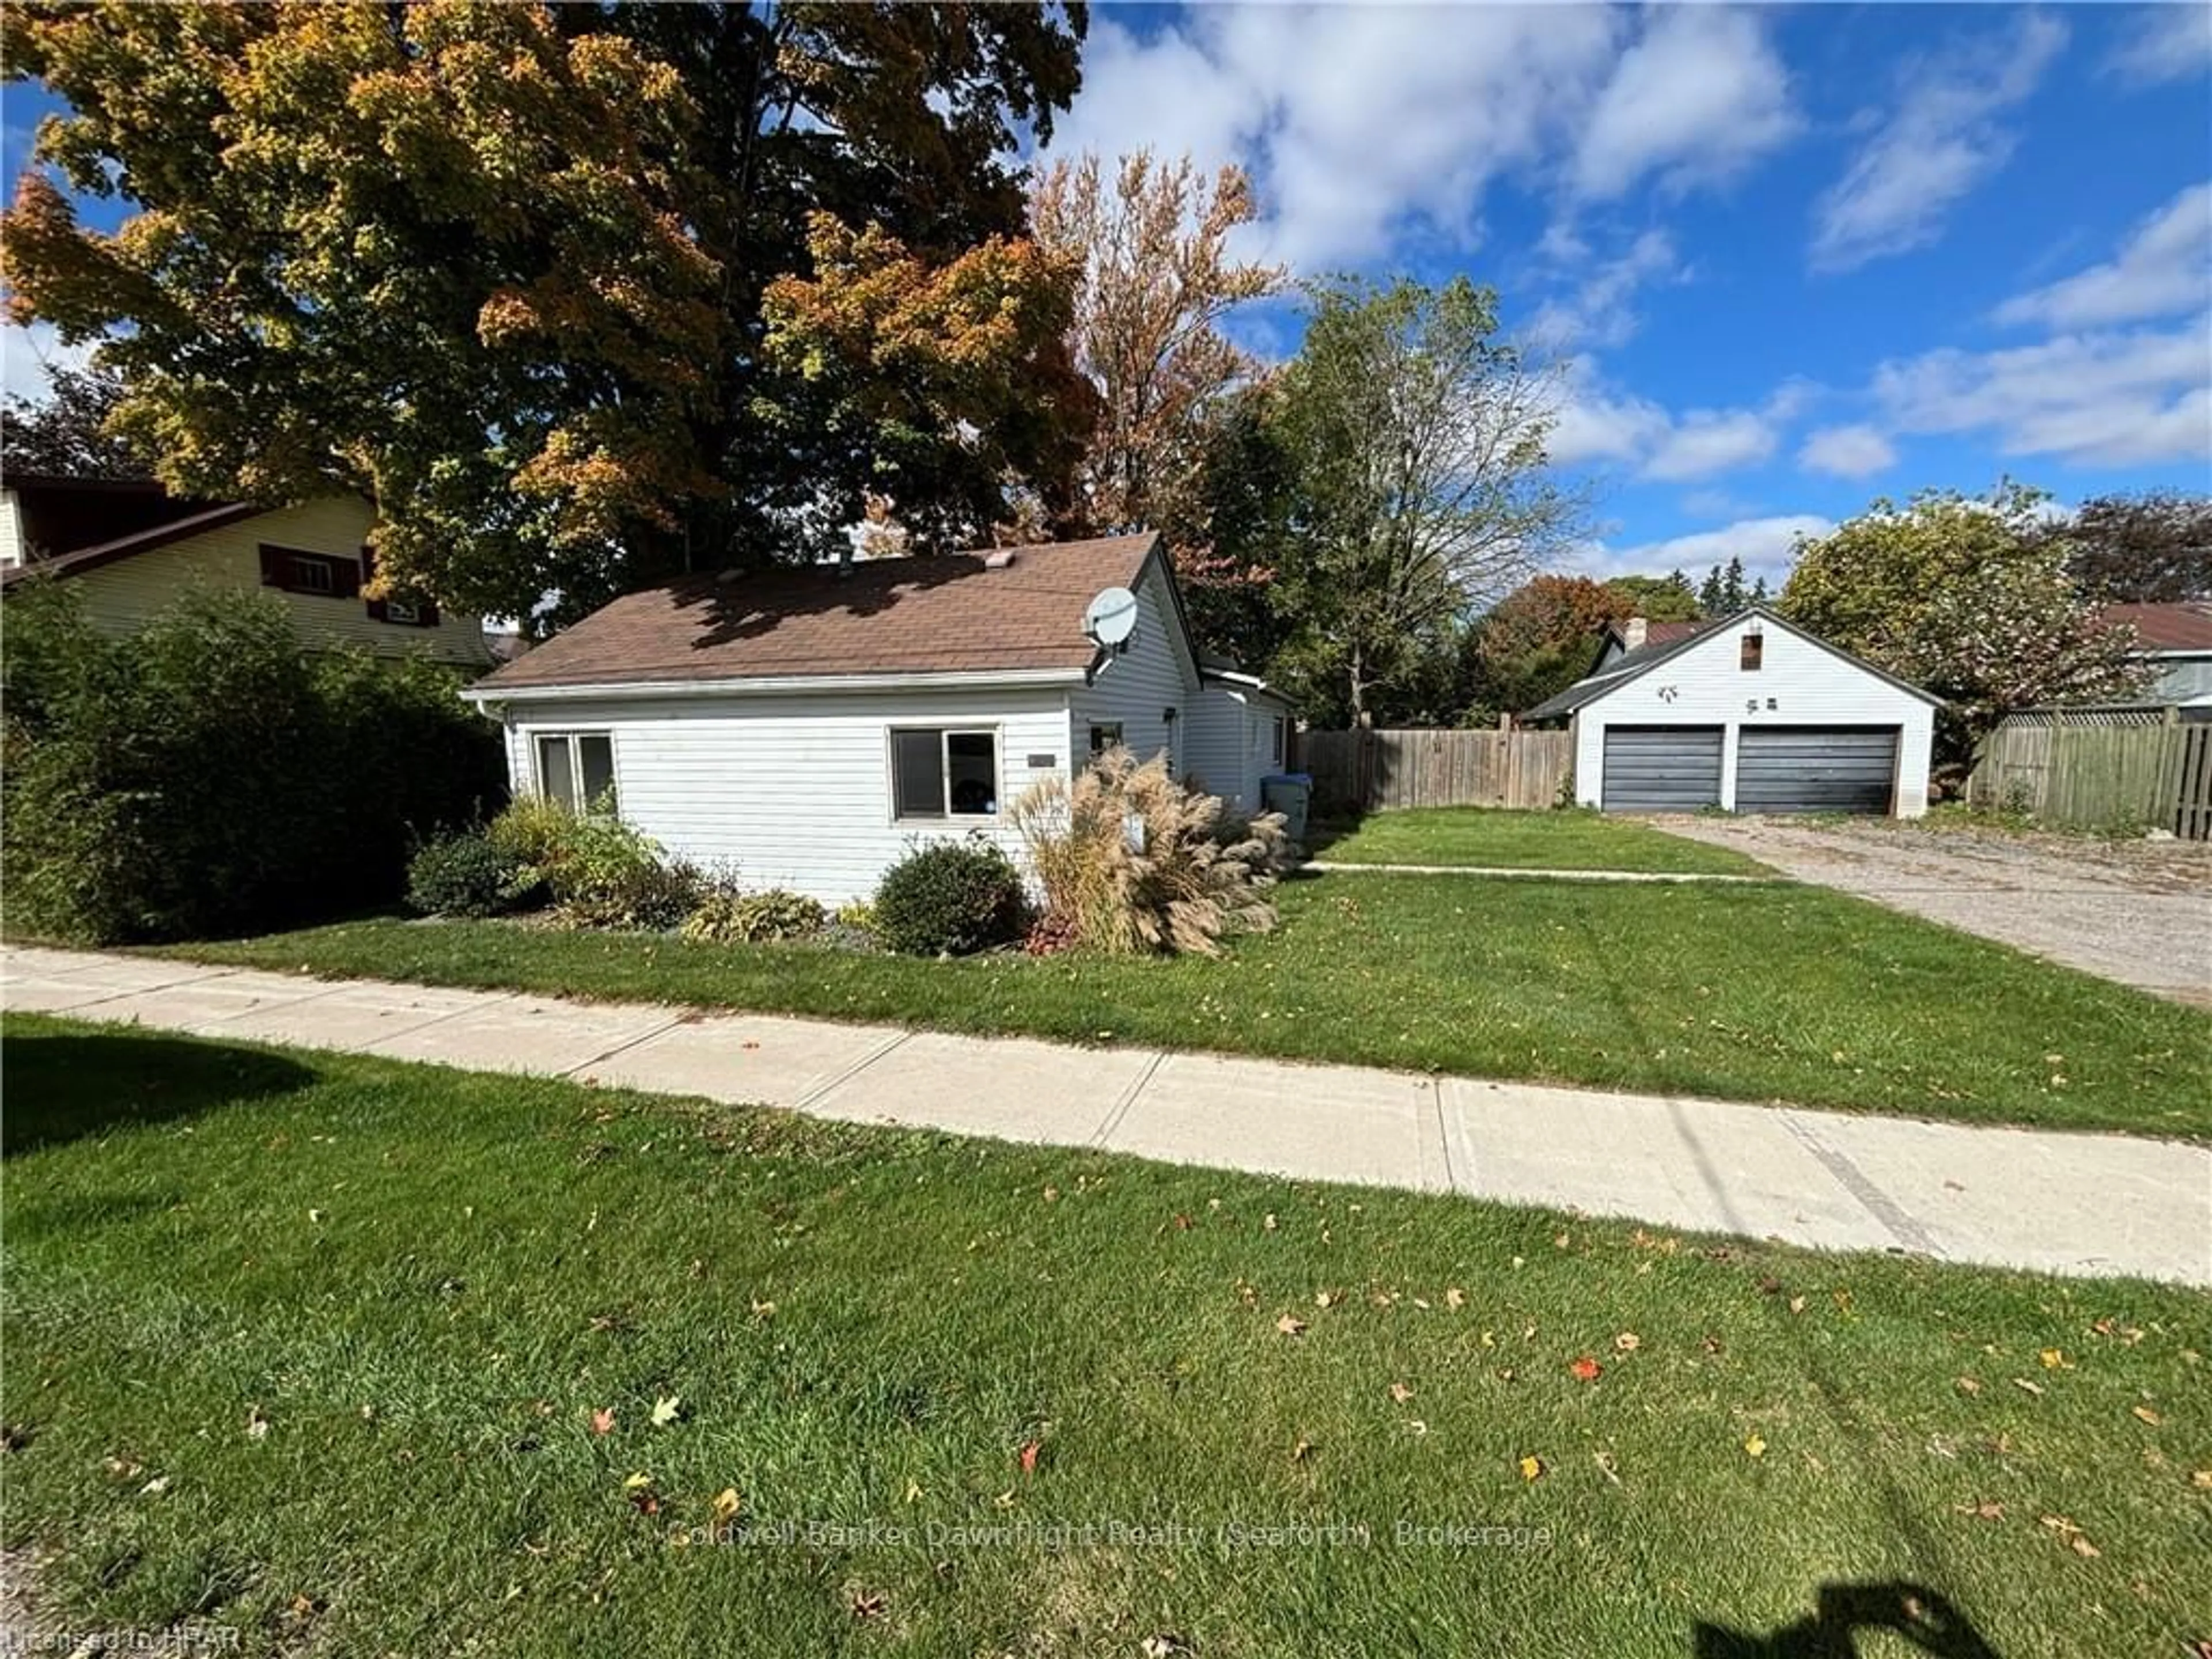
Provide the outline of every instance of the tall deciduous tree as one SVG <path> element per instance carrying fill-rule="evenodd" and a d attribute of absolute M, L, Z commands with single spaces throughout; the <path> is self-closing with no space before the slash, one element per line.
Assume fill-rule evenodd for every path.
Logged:
<path fill-rule="evenodd" d="M 1539 575 L 1509 594 L 1475 625 L 1472 647 L 1478 671 L 1477 697 L 1486 708 L 1510 712 L 1523 711 L 1570 685 L 1589 671 L 1595 652 L 1597 635 L 1607 623 L 1637 613 L 1634 599 L 1611 583 L 1601 583 L 1585 576 Z"/>
<path fill-rule="evenodd" d="M 2107 627 L 2064 567 L 2063 548 L 2045 533 L 2047 495 L 2008 481 L 1984 499 L 1966 498 L 1954 491 L 1923 491 L 1901 507 L 1884 498 L 1823 538 L 1799 544 L 1796 566 L 1780 599 L 1781 611 L 1814 633 L 1946 698 L 1946 746 L 1953 761 L 1965 760 L 1972 741 L 2009 709 L 2048 704 L 2116 700 L 2141 692 L 2150 677 L 2132 629 Z"/>
<path fill-rule="evenodd" d="M 1359 720 L 1369 718 L 1378 691 L 1405 682 L 1451 640 L 1462 620 L 1541 568 L 1580 525 L 1583 503 L 1547 473 L 1545 447 L 1557 404 L 1557 380 L 1498 337 L 1494 294 L 1459 277 L 1437 289 L 1405 278 L 1384 287 L 1350 281 L 1316 288 L 1302 353 L 1281 374 L 1279 428 L 1297 469 L 1300 496 L 1278 592 L 1299 631 L 1286 655 L 1318 708 Z"/>
<path fill-rule="evenodd" d="M 2067 569 L 2087 592 L 2106 602 L 2166 603 L 2212 598 L 2212 497 L 2158 490 L 2136 495 L 2107 495 L 2083 501 L 2070 520 L 2053 524 L 2050 532 L 2065 549 Z"/>
<path fill-rule="evenodd" d="M 1040 178 L 1030 200 L 1036 235 L 1075 273 L 1072 340 L 1076 365 L 1097 392 L 1099 414 L 1082 468 L 1080 506 L 1091 523 L 1102 528 L 1159 527 L 1186 544 L 1206 539 L 1191 492 L 1203 464 L 1212 420 L 1225 396 L 1255 373 L 1255 362 L 1222 333 L 1221 323 L 1235 307 L 1281 291 L 1286 275 L 1281 267 L 1235 260 L 1228 248 L 1232 233 L 1257 216 L 1249 180 L 1241 169 L 1227 165 L 1207 180 L 1187 155 L 1170 163 L 1141 149 L 1109 171 L 1095 155 L 1057 163 Z"/>
<path fill-rule="evenodd" d="M 1696 620 L 1702 615 L 1696 593 L 1683 573 L 1678 569 L 1662 579 L 1636 574 L 1609 578 L 1604 585 L 1630 601 L 1626 615 L 1643 617 L 1651 621 L 1674 622 Z"/>
<path fill-rule="evenodd" d="M 815 418 L 851 393 L 762 350 L 763 294 L 780 275 L 808 273 L 808 212 L 825 210 L 859 234 L 872 222 L 933 268 L 1021 225 L 1022 191 L 1006 159 L 1018 125 L 1044 133 L 1075 90 L 1081 9 L 839 6 L 13 5 L 0 22 L 10 74 L 39 76 L 72 107 L 41 133 L 40 150 L 77 191 L 125 197 L 140 208 L 112 237 L 89 232 L 43 178 L 26 179 L 4 225 L 13 307 L 76 339 L 113 331 L 109 353 L 129 387 L 118 420 L 155 453 L 163 477 L 198 492 L 283 501 L 333 488 L 367 489 L 381 509 L 383 570 L 460 606 L 525 612 L 550 589 L 572 610 L 669 568 L 831 545 L 877 476 L 836 422 Z M 946 452 L 968 441 L 969 422 L 936 434 Z"/>
<path fill-rule="evenodd" d="M 844 449 L 847 477 L 859 471 L 898 495 L 902 527 L 931 550 L 980 544 L 1004 509 L 1008 477 L 1028 480 L 1055 520 L 1066 515 L 1066 489 L 1083 434 L 1060 417 L 1086 395 L 1069 371 L 1063 345 L 1069 319 L 1067 270 L 1036 241 L 992 238 L 940 266 L 930 265 L 878 226 L 857 234 L 825 212 L 812 222 L 811 276 L 786 276 L 769 286 L 763 303 L 768 359 L 822 392 L 809 441 Z"/>
<path fill-rule="evenodd" d="M 123 396 L 124 386 L 117 376 L 95 366 L 80 369 L 56 367 L 48 368 L 46 394 L 40 399 L 10 393 L 0 433 L 0 457 L 8 471 L 102 479 L 145 479 L 151 474 L 143 455 L 110 428 L 110 421 Z"/>

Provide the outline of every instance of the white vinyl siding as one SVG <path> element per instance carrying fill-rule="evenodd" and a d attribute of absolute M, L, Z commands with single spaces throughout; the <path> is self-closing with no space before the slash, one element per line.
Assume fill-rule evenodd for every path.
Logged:
<path fill-rule="evenodd" d="M 1271 696 L 1238 684 L 1209 680 L 1196 698 L 1187 736 L 1187 769 L 1207 790 L 1241 811 L 1259 811 L 1262 804 L 1262 779 L 1283 770 L 1281 744 L 1288 744 L 1289 708 Z"/>
<path fill-rule="evenodd" d="M 1091 726 L 1119 723 L 1127 749 L 1141 762 L 1166 752 L 1178 775 L 1194 765 L 1187 752 L 1188 726 L 1198 686 L 1194 667 L 1182 645 L 1171 599 L 1157 569 L 1148 566 L 1137 590 L 1139 623 L 1128 648 L 1105 659 L 1091 686 L 1077 688 L 1069 698 L 1071 753 L 1087 756 Z M 1174 721 L 1164 717 L 1170 708 L 1176 712 Z"/>
<path fill-rule="evenodd" d="M 509 766 L 518 787 L 532 787 L 535 735 L 588 730 L 612 732 L 622 815 L 670 852 L 712 866 L 731 866 L 747 886 L 785 885 L 832 904 L 872 896 L 884 872 L 915 842 L 982 834 L 1019 860 L 1023 849 L 1005 809 L 1036 780 L 1067 773 L 1072 750 L 1066 691 L 1049 686 L 1006 690 L 750 695 L 595 702 L 574 699 L 532 701 L 520 691 L 507 704 Z M 991 815 L 902 821 L 894 810 L 893 729 L 996 734 L 1000 809 Z"/>
<path fill-rule="evenodd" d="M 302 641 L 315 649 L 351 646 L 385 656 L 425 654 L 444 662 L 474 666 L 489 663 L 479 617 L 441 612 L 437 624 L 428 628 L 374 619 L 360 594 L 324 596 L 282 591 L 262 584 L 259 548 L 269 544 L 359 563 L 374 515 L 367 502 L 350 496 L 325 499 L 253 516 L 65 578 L 94 627 L 114 635 L 136 632 L 192 584 L 273 592 L 288 606 Z"/>
<path fill-rule="evenodd" d="M 1860 667 L 1773 620 L 1745 618 L 1701 636 L 1692 647 L 1584 706 L 1576 718 L 1575 787 L 1578 801 L 1592 807 L 1601 803 L 1607 727 L 1720 726 L 1723 732 L 1719 804 L 1734 811 L 1740 733 L 1744 727 L 1898 727 L 1896 816 L 1917 817 L 1925 813 L 1934 708 L 1929 702 Z M 1759 668 L 1743 668 L 1742 635 L 1754 623 L 1763 631 Z"/>
<path fill-rule="evenodd" d="M 0 569 L 22 563 L 23 556 L 21 513 L 17 496 L 12 489 L 0 489 Z"/>

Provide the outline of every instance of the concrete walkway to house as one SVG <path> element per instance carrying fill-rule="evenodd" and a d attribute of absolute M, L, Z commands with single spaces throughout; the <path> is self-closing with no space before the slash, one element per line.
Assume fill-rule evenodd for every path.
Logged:
<path fill-rule="evenodd" d="M 307 978 L 159 959 L 12 947 L 0 950 L 4 1006 L 241 1041 L 289 1044 L 793 1109 L 828 1117 L 1133 1153 L 1182 1164 L 1465 1194 L 1837 1249 L 1887 1250 L 2080 1275 L 2133 1274 L 2212 1286 L 2212 1150 L 2166 1141 L 1996 1128 L 1127 1048 L 1096 1048 L 639 1004 L 590 1003 L 514 994 Z"/>

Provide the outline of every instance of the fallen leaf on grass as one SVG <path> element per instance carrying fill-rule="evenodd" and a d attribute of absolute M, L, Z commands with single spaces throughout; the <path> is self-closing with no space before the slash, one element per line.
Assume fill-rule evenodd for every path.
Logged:
<path fill-rule="evenodd" d="M 1755 1459 L 1762 1457 L 1767 1449 L 1767 1443 L 1759 1435 L 1754 1433 L 1744 1439 L 1743 1447 L 1747 1455 Z"/>
<path fill-rule="evenodd" d="M 1307 1322 L 1286 1313 L 1279 1317 L 1275 1327 L 1279 1332 L 1286 1336 L 1294 1338 L 1302 1336 L 1308 1328 Z"/>
<path fill-rule="evenodd" d="M 726 1487 L 711 1500 L 710 1510 L 714 1522 L 718 1525 L 726 1525 L 734 1520 L 742 1508 L 742 1500 L 734 1487 Z"/>
<path fill-rule="evenodd" d="M 1790 1298 L 1788 1305 L 1791 1315 L 1802 1315 L 1806 1306 L 1806 1298 L 1802 1296 L 1797 1296 Z"/>
<path fill-rule="evenodd" d="M 2070 1369 L 2070 1364 L 2067 1361 L 2062 1350 L 2056 1348 L 2047 1348 L 2040 1351 L 2039 1357 L 2040 1363 L 2045 1370 Z"/>
<path fill-rule="evenodd" d="M 1327 1309 L 1336 1305 L 1343 1301 L 1346 1293 L 1341 1289 L 1326 1289 L 1316 1291 L 1314 1299 L 1316 1307 Z"/>
<path fill-rule="evenodd" d="M 1033 1475 L 1036 1468 L 1041 1449 L 1040 1443 L 1033 1440 L 1024 1443 L 1019 1453 L 1019 1463 L 1024 1475 Z"/>
<path fill-rule="evenodd" d="M 270 1426 L 270 1420 L 257 1404 L 250 1407 L 245 1432 L 249 1439 L 258 1441 L 266 1437 Z"/>
<path fill-rule="evenodd" d="M 1614 1458 L 1610 1452 L 1601 1450 L 1592 1453 L 1594 1461 L 1600 1470 L 1610 1482 L 1615 1485 L 1622 1484 L 1617 1470 Z"/>
<path fill-rule="evenodd" d="M 682 1414 L 682 1404 L 680 1395 L 670 1395 L 657 1398 L 651 1414 L 651 1422 L 653 1427 L 666 1427 L 677 1422 Z"/>
<path fill-rule="evenodd" d="M 1402 1404 L 1413 1397 L 1413 1390 L 1401 1382 L 1395 1382 L 1390 1385 L 1389 1392 L 1394 1402 Z"/>
<path fill-rule="evenodd" d="M 886 1609 L 887 1599 L 884 1593 L 871 1591 L 855 1591 L 851 1595 L 850 1607 L 852 1615 L 855 1620 L 866 1620 L 880 1615 Z"/>
<path fill-rule="evenodd" d="M 2212 1490 L 2212 1468 L 2205 1468 L 2193 1471 L 2191 1478 L 2192 1486 L 2204 1490 Z"/>
<path fill-rule="evenodd" d="M 1278 1230 L 1278 1217 L 1273 1212 L 1267 1212 L 1263 1217 L 1262 1226 L 1264 1231 L 1271 1232 Z"/>
<path fill-rule="evenodd" d="M 1602 1367 L 1593 1357 L 1583 1355 L 1571 1362 L 1569 1368 L 1571 1374 L 1578 1380 L 1586 1382 L 1596 1380 L 1601 1374 Z"/>
<path fill-rule="evenodd" d="M 1533 1455 L 1528 1455 L 1519 1458 L 1517 1466 L 1519 1473 L 1524 1481 L 1532 1482 L 1540 1478 L 1547 1471 L 1547 1466 L 1541 1458 Z"/>
<path fill-rule="evenodd" d="M 1954 1506 L 1956 1512 L 1984 1520 L 2001 1520 L 2004 1514 L 2004 1506 L 2001 1502 L 1984 1500 L 1974 1504 Z"/>
<path fill-rule="evenodd" d="M 2156 1426 L 2163 1421 L 2158 1411 L 2146 1406 L 2138 1405 L 2131 1408 L 2131 1415 L 2148 1425 Z"/>
<path fill-rule="evenodd" d="M 1640 1346 L 1640 1336 L 1634 1332 L 1624 1331 L 1615 1336 L 1614 1344 L 1617 1350 L 1626 1352 L 1637 1351 Z"/>
<path fill-rule="evenodd" d="M 1978 1395 L 1982 1390 L 1982 1385 L 1978 1380 L 1970 1376 L 1961 1376 L 1956 1379 L 1956 1386 L 1960 1392 L 1970 1395 Z"/>
<path fill-rule="evenodd" d="M 1315 1449 L 1312 1441 L 1302 1436 L 1297 1438 L 1290 1454 L 1291 1462 L 1301 1463 L 1310 1460 Z"/>
<path fill-rule="evenodd" d="M 2033 1395 L 2040 1396 L 2045 1392 L 2042 1386 L 2025 1378 L 2015 1377 L 2011 1379 L 2014 1386 Z"/>
<path fill-rule="evenodd" d="M 1459 1310 L 1464 1306 L 1466 1298 L 1463 1291 L 1455 1287 L 1447 1289 L 1445 1295 L 1445 1304 L 1449 1310 Z"/>
<path fill-rule="evenodd" d="M 161 1475 L 149 1480 L 141 1487 L 139 1495 L 160 1495 L 167 1490 L 171 1483 L 171 1477 Z"/>
<path fill-rule="evenodd" d="M 594 1410 L 591 1418 L 592 1432 L 599 1437 L 611 1433 L 616 1425 L 616 1413 L 612 1407 Z"/>
<path fill-rule="evenodd" d="M 2069 1547 L 2077 1554 L 2086 1559 L 2098 1559 L 2102 1553 L 2085 1537 L 2076 1534 L 2069 1540 Z"/>
<path fill-rule="evenodd" d="M 1723 1343 L 1717 1335 L 1707 1334 L 1702 1338 L 1701 1346 L 1705 1354 L 1717 1356 L 1723 1352 Z"/>

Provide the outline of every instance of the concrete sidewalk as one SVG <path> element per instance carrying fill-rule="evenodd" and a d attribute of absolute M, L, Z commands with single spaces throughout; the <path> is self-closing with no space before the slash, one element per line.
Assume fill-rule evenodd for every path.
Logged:
<path fill-rule="evenodd" d="M 6 1006 L 237 1040 L 291 1044 L 794 1109 L 828 1117 L 1129 1152 L 1178 1163 L 1463 1194 L 1838 1249 L 1886 1250 L 2079 1275 L 2130 1274 L 2212 1285 L 2212 1151 L 2180 1143 L 2005 1129 L 1133 1048 L 1097 1049 L 781 1018 L 362 981 L 332 981 L 149 958 L 9 947 L 0 952 Z"/>

